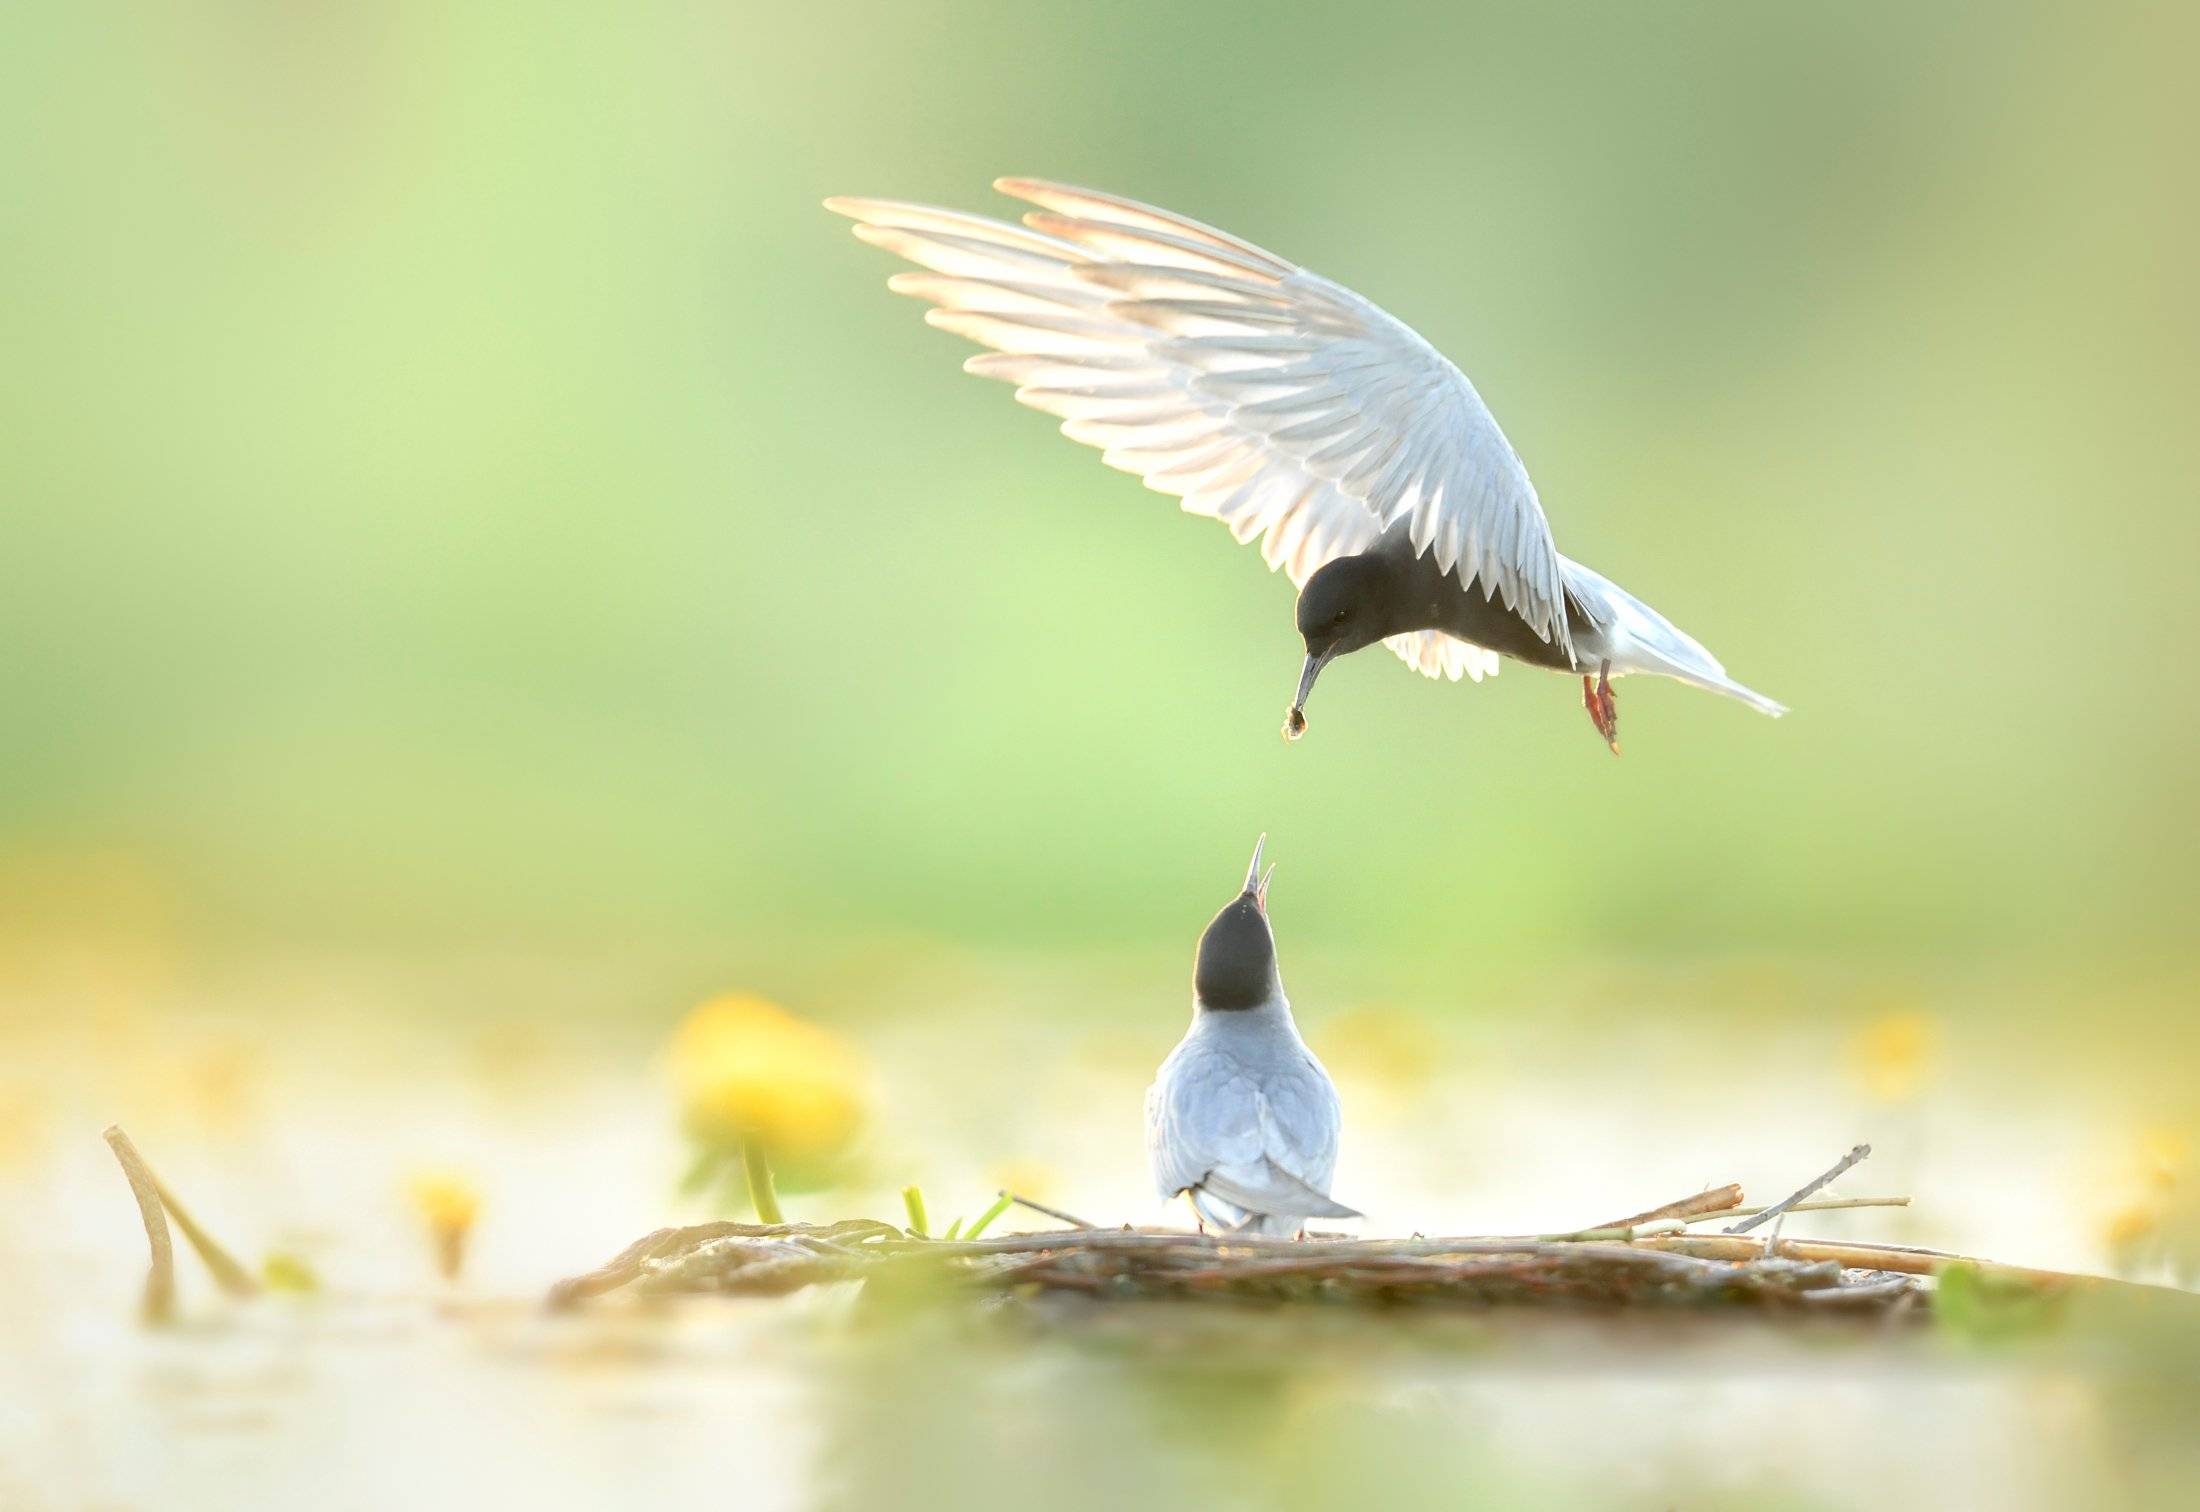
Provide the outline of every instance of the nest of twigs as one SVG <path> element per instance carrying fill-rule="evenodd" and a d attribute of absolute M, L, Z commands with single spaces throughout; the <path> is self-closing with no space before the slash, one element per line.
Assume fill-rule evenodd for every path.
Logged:
<path fill-rule="evenodd" d="M 620 1290 L 643 1295 L 776 1295 L 834 1283 L 977 1297 L 1074 1296 L 1099 1300 L 1231 1299 L 1270 1303 L 1517 1305 L 1684 1309 L 1734 1305 L 1851 1317 L 1923 1316 L 1917 1300 L 1960 1270 L 1968 1292 L 2029 1303 L 2099 1279 L 2000 1265 L 1924 1249 L 1782 1237 L 1788 1216 L 1817 1210 L 1907 1206 L 1908 1197 L 1813 1198 L 1870 1153 L 1862 1144 L 1817 1178 L 1769 1207 L 1744 1207 L 1740 1186 L 1730 1184 L 1581 1231 L 1525 1236 L 1360 1239 L 1323 1235 L 1292 1239 L 1097 1225 L 1005 1192 L 980 1227 L 1015 1202 L 1070 1226 L 1035 1233 L 929 1238 L 912 1188 L 909 1228 L 863 1218 L 826 1225 L 719 1222 L 655 1231 L 595 1270 L 554 1285 L 548 1302 L 560 1308 Z M 244 1299 L 259 1294 L 260 1284 L 183 1209 L 119 1128 L 106 1131 L 143 1218 L 151 1259 L 143 1310 L 153 1322 L 173 1317 L 176 1295 L 171 1221 L 227 1293 Z"/>
<path fill-rule="evenodd" d="M 1934 1251 L 1781 1237 L 1787 1215 L 1821 1209 L 1906 1205 L 1907 1198 L 1808 1199 L 1869 1152 L 1861 1146 L 1825 1175 L 1769 1208 L 1744 1208 L 1740 1187 L 1729 1185 L 1586 1230 L 1533 1236 L 1289 1239 L 1083 1224 L 1058 1230 L 972 1239 L 940 1239 L 872 1219 L 826 1225 L 719 1222 L 656 1231 L 592 1272 L 561 1282 L 550 1292 L 552 1306 L 570 1306 L 604 1293 L 774 1295 L 831 1283 L 909 1284 L 980 1297 L 1073 1294 L 1102 1300 L 1224 1298 L 1255 1301 L 1681 1308 L 1744 1305 L 1877 1317 L 1915 1313 L 1937 1274 L 1951 1265 L 1973 1267 L 1998 1281 L 2051 1292 L 2084 1278 L 1994 1265 Z M 1691 1232 L 1692 1227 L 1734 1219 L 1722 1232 Z"/>

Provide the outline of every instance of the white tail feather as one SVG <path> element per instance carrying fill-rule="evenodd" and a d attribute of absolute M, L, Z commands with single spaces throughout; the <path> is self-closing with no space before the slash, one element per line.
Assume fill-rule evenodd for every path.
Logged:
<path fill-rule="evenodd" d="M 1709 651 L 1645 603 L 1591 569 L 1561 557 L 1561 566 L 1569 591 L 1597 623 L 1595 633 L 1577 641 L 1576 653 L 1584 670 L 1592 670 L 1600 660 L 1609 659 L 1613 676 L 1637 672 L 1666 676 L 1734 699 L 1775 718 L 1787 712 L 1785 706 L 1730 678 Z"/>

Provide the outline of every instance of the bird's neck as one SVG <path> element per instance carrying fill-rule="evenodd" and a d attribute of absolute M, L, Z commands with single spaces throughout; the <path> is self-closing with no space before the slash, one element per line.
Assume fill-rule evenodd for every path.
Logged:
<path fill-rule="evenodd" d="M 1226 1006 L 1210 1004 L 1194 996 L 1194 1026 L 1211 1025 L 1226 1030 L 1273 1023 L 1279 1020 L 1288 1025 L 1291 1021 L 1290 1005 L 1279 984 L 1267 997 L 1257 1003 Z"/>
<path fill-rule="evenodd" d="M 1380 569 L 1382 590 L 1367 596 L 1361 611 L 1367 645 L 1394 635 L 1443 627 L 1450 605 L 1445 574 L 1436 568 L 1431 558 L 1413 555 L 1409 543 L 1401 549 L 1387 542 L 1366 554 L 1366 558 Z"/>

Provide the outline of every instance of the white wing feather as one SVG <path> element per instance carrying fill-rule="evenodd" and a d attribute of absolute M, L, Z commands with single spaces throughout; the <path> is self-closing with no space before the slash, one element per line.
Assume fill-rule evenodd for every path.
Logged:
<path fill-rule="evenodd" d="M 1334 1088 L 1309 1053 L 1301 1049 L 1298 1062 L 1262 1073 L 1223 1047 L 1190 1037 L 1167 1059 L 1149 1090 L 1146 1103 L 1147 1144 L 1156 1188 L 1164 1198 L 1201 1186 L 1250 1211 L 1301 1216 L 1358 1216 L 1325 1196 L 1336 1166 L 1338 1119 Z"/>
<path fill-rule="evenodd" d="M 857 221 L 854 234 L 927 270 L 896 275 L 889 286 L 932 303 L 926 320 L 995 350 L 965 362 L 966 371 L 1016 384 L 1019 401 L 1060 418 L 1065 435 L 1103 450 L 1103 460 L 1226 525 L 1241 543 L 1259 540 L 1264 559 L 1300 585 L 1325 561 L 1372 547 L 1388 525 L 1404 521 L 1415 549 L 1504 604 L 1570 656 L 1561 565 L 1528 473 L 1465 375 L 1408 327 L 1349 290 L 1214 228 L 1132 200 L 1035 180 L 1001 179 L 995 187 L 1040 207 L 1019 226 L 972 214 L 887 200 L 836 198 L 826 206 Z M 1425 675 L 1480 678 L 1497 670 L 1495 654 L 1434 631 L 1390 638 L 1389 647 Z"/>
<path fill-rule="evenodd" d="M 1495 652 L 1434 630 L 1427 630 L 1386 638 L 1384 644 L 1416 670 L 1431 678 L 1443 677 L 1453 681 L 1466 677 L 1478 682 L 1485 676 L 1495 676 L 1499 670 L 1499 658 Z"/>

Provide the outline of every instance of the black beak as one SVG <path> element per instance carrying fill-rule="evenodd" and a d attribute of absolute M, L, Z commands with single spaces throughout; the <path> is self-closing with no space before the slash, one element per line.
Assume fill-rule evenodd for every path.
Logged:
<path fill-rule="evenodd" d="M 1272 863 L 1264 874 L 1260 865 L 1266 837 L 1265 833 L 1258 840 L 1246 878 L 1242 894 L 1254 897 L 1257 906 L 1265 912 L 1265 899 L 1274 868 Z"/>
<path fill-rule="evenodd" d="M 1309 653 L 1305 660 L 1295 698 L 1287 714 L 1284 732 L 1287 739 L 1295 740 L 1304 732 L 1306 725 L 1304 706 L 1322 669 L 1337 652 L 1333 645 L 1319 653 Z"/>

